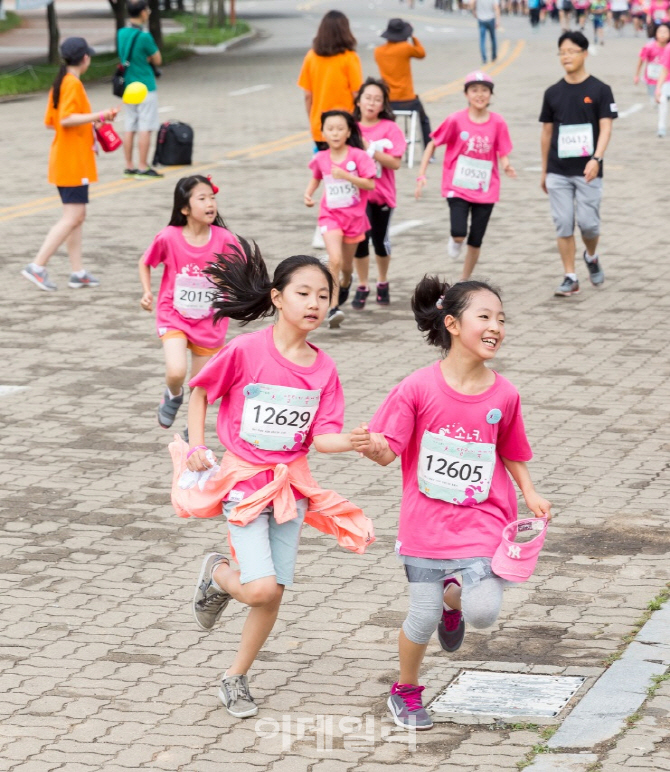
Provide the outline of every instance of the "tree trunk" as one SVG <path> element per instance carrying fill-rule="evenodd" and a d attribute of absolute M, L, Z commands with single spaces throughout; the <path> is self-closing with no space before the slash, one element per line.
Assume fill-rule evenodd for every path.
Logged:
<path fill-rule="evenodd" d="M 209 28 L 213 28 L 215 25 L 215 0 L 209 0 L 208 15 L 208 22 L 207 24 Z"/>
<path fill-rule="evenodd" d="M 160 13 L 159 0 L 149 0 L 149 6 L 151 10 L 151 13 L 149 17 L 149 30 L 155 41 L 159 49 L 161 49 L 163 42 L 162 38 L 161 17 Z"/>
<path fill-rule="evenodd" d="M 59 46 L 60 34 L 58 27 L 55 5 L 55 2 L 52 2 L 47 5 L 47 18 L 48 26 L 49 46 L 48 59 L 50 64 L 58 64 L 60 60 Z"/>
<path fill-rule="evenodd" d="M 229 22 L 232 27 L 236 24 L 236 13 L 235 4 L 236 0 L 230 0 L 230 11 Z"/>
<path fill-rule="evenodd" d="M 125 26 L 125 3 L 121 0 L 109 0 L 112 11 L 114 15 L 116 28 L 117 32 Z M 115 35 L 115 48 L 117 39 Z"/>
<path fill-rule="evenodd" d="M 217 0 L 217 22 L 219 27 L 224 27 L 226 23 L 225 0 Z"/>
<path fill-rule="evenodd" d="M 185 10 L 184 4 L 184 0 L 177 0 L 177 10 L 180 12 L 184 12 Z"/>

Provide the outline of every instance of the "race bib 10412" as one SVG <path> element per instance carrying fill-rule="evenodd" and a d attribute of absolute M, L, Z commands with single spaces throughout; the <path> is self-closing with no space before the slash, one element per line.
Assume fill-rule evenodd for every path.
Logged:
<path fill-rule="evenodd" d="M 240 434 L 242 439 L 263 450 L 288 451 L 300 449 L 309 431 L 319 406 L 321 390 L 307 390 L 290 387 L 251 383 L 244 388 L 245 399 Z"/>
<path fill-rule="evenodd" d="M 354 184 L 347 180 L 336 179 L 330 175 L 324 177 L 326 197 L 326 203 L 328 208 L 333 209 L 345 208 L 353 206 L 360 201 L 359 189 Z"/>
<path fill-rule="evenodd" d="M 419 461 L 417 473 L 419 489 L 426 496 L 453 504 L 470 505 L 484 501 L 488 498 L 496 460 L 496 449 L 493 443 L 466 442 L 446 436 L 425 431 L 421 443 Z"/>
<path fill-rule="evenodd" d="M 584 124 L 564 125 L 559 125 L 558 144 L 558 157 L 562 159 L 568 158 L 585 157 L 592 156 L 594 151 L 593 131 L 593 127 L 589 122 Z"/>
<path fill-rule="evenodd" d="M 480 190 L 486 192 L 489 190 L 492 174 L 493 165 L 491 161 L 477 159 L 464 155 L 459 155 L 456 165 L 452 182 L 453 185 L 459 187 L 471 190 Z"/>
<path fill-rule="evenodd" d="M 216 289 L 205 275 L 176 274 L 175 278 L 173 300 L 173 305 L 180 315 L 189 319 L 200 319 L 208 317 L 212 312 L 211 306 L 216 294 Z"/>

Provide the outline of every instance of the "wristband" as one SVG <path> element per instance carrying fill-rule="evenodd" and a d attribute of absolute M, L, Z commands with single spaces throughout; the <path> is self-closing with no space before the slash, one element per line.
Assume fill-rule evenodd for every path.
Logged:
<path fill-rule="evenodd" d="M 100 122 L 104 123 L 105 121 L 105 116 L 103 111 L 102 110 L 99 114 L 99 118 Z"/>
<path fill-rule="evenodd" d="M 203 445 L 198 445 L 188 451 L 187 456 L 186 455 L 187 461 L 196 451 L 201 450 L 209 450 L 207 446 Z"/>
<path fill-rule="evenodd" d="M 417 182 L 426 181 L 427 179 L 425 175 L 421 175 L 416 178 L 416 180 Z"/>

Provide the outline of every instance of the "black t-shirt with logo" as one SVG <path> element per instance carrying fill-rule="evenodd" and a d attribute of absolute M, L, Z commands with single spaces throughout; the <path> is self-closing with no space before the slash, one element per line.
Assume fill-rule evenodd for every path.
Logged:
<path fill-rule="evenodd" d="M 570 84 L 563 78 L 545 91 L 539 122 L 552 123 L 553 127 L 548 159 L 547 172 L 566 176 L 582 176 L 586 165 L 595 152 L 599 135 L 599 120 L 603 118 L 618 118 L 617 108 L 611 88 L 606 84 L 591 75 L 579 84 Z M 601 164 L 599 174 L 602 178 L 603 169 Z"/>

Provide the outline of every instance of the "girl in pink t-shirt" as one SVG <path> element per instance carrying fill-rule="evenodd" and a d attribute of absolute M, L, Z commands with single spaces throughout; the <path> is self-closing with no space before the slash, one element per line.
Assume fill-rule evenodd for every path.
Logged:
<path fill-rule="evenodd" d="M 419 673 L 429 640 L 437 628 L 441 648 L 452 653 L 460 647 L 465 633 L 464 619 L 475 628 L 491 627 L 499 614 L 505 581 L 493 573 L 490 562 L 501 542 L 502 529 L 517 518 L 517 503 L 512 477 L 521 490 L 527 506 L 538 517 L 550 516 L 551 504 L 535 492 L 526 464 L 532 455 L 525 433 L 518 392 L 511 383 L 486 365 L 497 353 L 505 337 L 505 318 L 499 292 L 483 282 L 469 281 L 449 285 L 429 275 L 417 285 L 412 302 L 414 317 L 430 344 L 443 348 L 446 358 L 407 377 L 391 391 L 370 422 L 368 435 L 364 426 L 352 433 L 354 447 L 383 466 L 401 456 L 403 487 L 396 552 L 404 565 L 409 584 L 410 608 L 399 637 L 400 673 L 387 702 L 397 725 L 427 730 L 433 723 L 422 705 Z M 457 573 L 462 576 L 462 586 L 454 577 Z"/>
<path fill-rule="evenodd" d="M 508 157 L 512 147 L 507 124 L 501 116 L 488 110 L 493 88 L 493 81 L 487 73 L 476 71 L 466 76 L 464 85 L 468 108 L 451 115 L 432 133 L 420 166 L 415 195 L 418 200 L 426 183 L 426 170 L 437 146 L 446 145 L 442 181 L 442 194 L 447 200 L 450 211 L 451 233 L 447 250 L 451 257 L 458 258 L 466 237 L 468 247 L 462 270 L 461 280 L 469 279 L 478 260 L 487 226 L 494 205 L 499 199 L 500 185 L 499 164 L 508 177 L 517 177 Z M 468 234 L 468 217 L 470 217 L 470 228 Z"/>
<path fill-rule="evenodd" d="M 344 317 L 340 307 L 348 298 L 353 272 L 353 259 L 357 244 L 364 240 L 370 224 L 366 214 L 368 192 L 375 189 L 376 163 L 365 152 L 358 125 L 350 113 L 340 110 L 331 110 L 321 114 L 322 133 L 329 148 L 315 154 L 309 165 L 313 175 L 304 195 L 305 206 L 312 207 L 316 204 L 312 197 L 323 178 L 325 190 L 321 200 L 318 223 L 327 250 L 329 266 L 334 282 L 334 293 L 327 316 L 327 322 L 330 329 L 339 328 Z"/>
<path fill-rule="evenodd" d="M 388 269 L 391 256 L 389 229 L 391 217 L 396 205 L 396 191 L 395 172 L 400 166 L 406 147 L 406 140 L 404 134 L 397 125 L 389 100 L 389 89 L 385 82 L 369 77 L 362 86 L 355 100 L 354 118 L 358 121 L 366 151 L 376 164 L 376 186 L 369 196 L 366 213 L 370 222 L 370 228 L 365 237 L 358 245 L 355 253 L 357 274 L 360 282 L 352 302 L 353 309 L 363 310 L 370 290 L 368 285 L 369 265 L 369 241 L 372 240 L 375 252 L 378 277 L 376 288 L 376 303 L 387 306 L 390 302 L 388 278 Z"/>
<path fill-rule="evenodd" d="M 644 67 L 643 79 L 647 87 L 648 93 L 653 102 L 655 102 L 654 95 L 663 64 L 663 57 L 666 51 L 666 47 L 670 38 L 670 26 L 667 24 L 659 24 L 656 28 L 654 35 L 654 39 L 648 41 L 641 49 L 634 78 L 634 82 L 637 86 L 640 80 L 640 73 Z"/>
<path fill-rule="evenodd" d="M 139 261 L 139 270 L 143 293 L 140 304 L 149 313 L 153 307 L 153 295 L 151 291 L 151 269 L 163 264 L 163 273 L 157 301 L 156 315 L 157 331 L 163 345 L 166 367 L 166 387 L 157 411 L 159 425 L 164 429 L 171 426 L 183 401 L 183 386 L 187 371 L 187 350 L 191 350 L 191 376 L 196 375 L 204 365 L 224 344 L 228 321 L 215 321 L 211 305 L 214 295 L 214 288 L 203 270 L 220 253 L 228 252 L 231 245 L 239 245 L 236 237 L 227 229 L 217 210 L 216 195 L 218 191 L 209 178 L 197 175 L 180 178 L 175 188 L 172 215 L 168 226 L 160 231 Z"/>
<path fill-rule="evenodd" d="M 670 22 L 670 0 L 650 0 L 649 6 L 647 12 L 647 20 L 648 24 L 658 24 Z"/>
<path fill-rule="evenodd" d="M 334 283 L 330 272 L 315 257 L 293 256 L 279 263 L 271 281 L 260 253 L 242 240 L 243 251 L 232 250 L 207 271 L 216 285 L 215 319 L 237 319 L 244 324 L 277 313 L 276 323 L 264 329 L 234 338 L 190 381 L 189 432 L 191 446 L 187 459 L 188 468 L 195 472 L 206 471 L 216 460 L 204 443 L 207 405 L 221 399 L 217 423 L 218 438 L 238 467 L 252 470 L 235 481 L 222 510 L 228 521 L 229 541 L 241 570 L 234 570 L 225 556 L 215 552 L 205 557 L 196 587 L 192 612 L 201 629 L 211 629 L 232 597 L 250 607 L 235 658 L 224 675 L 219 696 L 230 713 L 238 718 L 255 715 L 258 710 L 250 695 L 246 675 L 274 625 L 285 587 L 292 585 L 301 527 L 308 508 L 308 500 L 282 488 L 280 513 L 292 508 L 292 516 L 279 522 L 275 516 L 275 497 L 257 516 L 240 526 L 236 505 L 247 506 L 266 496 L 279 476 L 302 464 L 312 443 L 319 452 L 332 453 L 354 450 L 349 434 L 342 434 L 344 399 L 336 367 L 329 355 L 307 342 L 307 335 L 320 326 L 327 314 Z M 266 467 L 253 475 L 253 466 Z"/>

